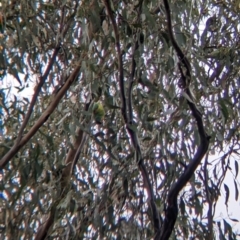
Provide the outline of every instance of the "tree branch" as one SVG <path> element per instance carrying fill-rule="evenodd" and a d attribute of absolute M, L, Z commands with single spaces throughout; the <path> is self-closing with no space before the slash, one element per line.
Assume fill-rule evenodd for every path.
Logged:
<path fill-rule="evenodd" d="M 52 56 L 44 73 L 40 78 L 40 80 L 33 96 L 27 113 L 19 131 L 18 136 L 12 148 L 8 152 L 0 161 L 0 169 L 2 169 L 21 148 L 23 146 L 24 146 L 37 131 L 48 118 L 54 110 L 61 99 L 72 83 L 76 78 L 80 69 L 80 66 L 77 66 L 73 72 L 64 85 L 65 87 L 60 90 L 66 89 L 62 96 L 59 98 L 61 91 L 57 94 L 50 104 L 49 106 L 39 119 L 24 137 L 22 136 L 25 128 L 29 120 L 41 89 L 47 78 L 50 72 L 55 61 L 57 55 L 60 49 L 61 42 L 59 41 L 56 46 Z M 62 35 L 65 36 L 76 13 L 78 5 L 77 0 L 76 3 L 73 14 L 69 18 L 66 22 L 65 26 L 61 26 L 62 31 Z"/>
<path fill-rule="evenodd" d="M 33 96 L 31 100 L 30 105 L 24 120 L 19 131 L 19 133 L 14 145 L 12 148 L 16 147 L 19 143 L 22 137 L 23 132 L 29 120 L 33 110 L 35 104 L 42 87 L 45 82 L 52 67 L 55 61 L 57 55 L 60 49 L 60 45 L 58 43 L 58 45 L 54 50 L 54 51 L 43 76 L 40 77 L 40 80 L 36 88 Z"/>
<path fill-rule="evenodd" d="M 159 236 L 160 232 L 160 219 L 159 215 L 154 199 L 154 194 L 151 182 L 146 168 L 143 160 L 140 146 L 137 134 L 131 127 L 133 123 L 132 106 L 132 90 L 134 79 L 135 74 L 136 64 L 134 57 L 135 52 L 139 46 L 137 38 L 135 41 L 132 54 L 132 66 L 130 79 L 129 83 L 128 104 L 127 103 L 125 93 L 124 79 L 123 68 L 122 56 L 120 47 L 120 43 L 119 34 L 116 22 L 114 17 L 108 0 L 102 0 L 106 8 L 111 21 L 113 26 L 115 37 L 115 41 L 118 57 L 118 67 L 119 77 L 118 79 L 120 87 L 122 103 L 122 113 L 127 130 L 131 138 L 131 140 L 136 152 L 136 158 L 138 166 L 143 178 L 145 187 L 147 189 L 150 207 L 151 207 L 153 217 L 152 221 L 154 226 L 155 236 Z M 138 21 L 140 21 L 140 15 L 142 7 L 142 1 L 140 1 L 139 6 L 139 12 Z"/>
<path fill-rule="evenodd" d="M 127 104 L 126 100 L 124 83 L 123 64 L 121 51 L 120 44 L 119 34 L 117 26 L 115 19 L 113 15 L 113 11 L 111 9 L 110 5 L 109 0 L 102 0 L 107 10 L 107 12 L 112 23 L 115 36 L 115 43 L 117 51 L 118 63 L 118 70 L 119 75 L 118 77 L 120 88 L 121 97 L 122 105 L 121 112 L 122 110 L 122 115 L 126 124 L 128 122 L 127 111 Z"/>
<path fill-rule="evenodd" d="M 9 151 L 9 153 L 12 152 L 17 152 L 19 149 L 19 144 L 22 138 L 23 133 L 25 128 L 27 125 L 32 113 L 34 107 L 41 89 L 47 78 L 50 72 L 55 61 L 56 57 L 58 53 L 61 48 L 60 45 L 60 41 L 55 48 L 51 58 L 44 73 L 40 78 L 40 80 L 36 88 L 30 103 L 29 107 L 19 131 L 18 136 L 13 146 Z M 69 22 L 66 28 L 64 28 L 64 35 L 65 35 L 70 25 Z M 0 169 L 2 166 L 1 164 L 2 160 L 1 160 L 0 165 Z"/>
<path fill-rule="evenodd" d="M 51 70 L 56 59 L 56 57 L 58 53 L 61 48 L 61 41 L 59 41 L 56 46 L 53 53 L 51 58 L 44 73 L 40 78 L 40 80 L 36 88 L 33 96 L 31 100 L 29 108 L 24 120 L 19 131 L 19 133 L 14 145 L 12 148 L 16 147 L 19 143 L 22 137 L 24 129 L 26 127 L 31 115 L 35 104 L 42 87 L 46 80 Z M 67 22 L 66 27 L 65 25 L 63 29 L 63 21 L 65 13 L 65 8 L 63 5 L 62 10 L 62 12 L 60 28 L 60 35 L 61 33 L 64 37 L 65 36 L 70 26 L 70 21 Z"/>
<path fill-rule="evenodd" d="M 51 207 L 51 211 L 47 221 L 40 226 L 37 232 L 35 240 L 41 240 L 45 239 L 50 228 L 54 222 L 54 218 L 56 207 L 61 200 L 67 195 L 69 187 L 70 179 L 73 170 L 76 164 L 82 149 L 86 141 L 87 137 L 87 133 L 86 133 L 81 129 L 79 127 L 76 133 L 76 139 L 73 145 L 73 149 L 71 147 L 65 159 L 65 167 L 63 170 L 60 181 L 61 183 L 60 197 L 57 199 Z M 86 107 L 85 109 L 87 112 L 90 104 L 86 104 Z"/>
<path fill-rule="evenodd" d="M 39 240 L 43 239 L 41 240 L 45 239 L 45 238 L 47 235 L 48 230 L 51 226 L 54 220 L 55 210 L 56 209 L 52 207 L 50 213 L 49 217 L 48 218 L 44 224 L 43 226 L 45 227 L 42 227 L 42 225 L 39 229 L 35 238 L 35 240 Z"/>
<path fill-rule="evenodd" d="M 167 0 L 163 0 L 166 12 L 167 20 L 167 25 L 170 39 L 173 46 L 178 56 L 180 62 L 179 67 L 181 75 L 182 80 L 184 84 L 184 89 L 190 100 L 187 99 L 187 102 L 197 123 L 198 131 L 200 138 L 200 144 L 192 160 L 188 165 L 184 172 L 170 190 L 167 199 L 167 207 L 165 213 L 165 217 L 161 231 L 160 237 L 155 239 L 165 240 L 169 238 L 173 230 L 177 217 L 178 213 L 178 209 L 177 198 L 179 193 L 182 189 L 187 183 L 190 179 L 194 173 L 208 149 L 210 137 L 206 133 L 203 125 L 202 116 L 195 104 L 192 100 L 193 99 L 191 93 L 189 89 L 189 85 L 191 80 L 191 66 L 188 60 L 177 43 L 173 35 L 171 19 L 170 8 Z M 181 63 L 185 67 L 186 71 L 184 72 L 182 69 Z"/>
<path fill-rule="evenodd" d="M 72 73 L 60 90 L 57 93 L 47 108 L 36 122 L 29 131 L 14 148 L 10 149 L 6 155 L 0 160 L 0 169 L 3 169 L 4 167 L 19 150 L 33 137 L 40 127 L 44 124 L 55 109 L 60 101 L 71 85 L 75 80 L 78 76 L 81 67 L 80 63 L 78 66 L 76 66 Z"/>

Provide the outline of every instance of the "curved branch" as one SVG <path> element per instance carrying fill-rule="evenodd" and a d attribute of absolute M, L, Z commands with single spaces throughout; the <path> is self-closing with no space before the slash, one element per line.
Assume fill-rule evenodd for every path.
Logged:
<path fill-rule="evenodd" d="M 167 25 L 170 39 L 173 46 L 179 58 L 180 63 L 179 67 L 186 94 L 189 96 L 190 100 L 187 99 L 187 102 L 197 123 L 198 131 L 200 138 L 200 144 L 193 158 L 186 168 L 184 172 L 170 190 L 167 199 L 167 207 L 165 213 L 165 217 L 161 231 L 160 237 L 155 239 L 165 240 L 169 238 L 173 230 L 177 217 L 178 213 L 178 209 L 177 198 L 179 193 L 182 189 L 187 183 L 190 179 L 194 173 L 208 149 L 210 137 L 206 134 L 203 123 L 201 114 L 193 101 L 189 101 L 193 98 L 189 89 L 189 84 L 191 80 L 191 66 L 188 60 L 177 43 L 173 35 L 171 19 L 170 8 L 167 0 L 163 0 L 166 12 L 167 20 Z M 186 69 L 185 74 L 182 68 L 181 63 Z"/>
<path fill-rule="evenodd" d="M 131 128 L 133 122 L 132 107 L 132 91 L 134 79 L 135 74 L 136 64 L 134 57 L 135 52 L 139 46 L 137 38 L 133 48 L 132 59 L 132 66 L 130 80 L 129 85 L 128 100 L 127 104 L 125 93 L 124 79 L 123 68 L 122 56 L 120 47 L 120 43 L 119 34 L 116 22 L 114 17 L 108 0 L 102 0 L 106 8 L 111 21 L 113 26 L 115 37 L 115 41 L 118 57 L 118 65 L 119 77 L 118 79 L 120 87 L 122 103 L 122 113 L 127 130 L 131 138 L 131 140 L 136 152 L 136 159 L 138 166 L 143 178 L 145 187 L 148 193 L 149 200 L 149 204 L 152 212 L 152 219 L 154 227 L 155 236 L 159 236 L 160 232 L 160 219 L 158 211 L 154 199 L 155 199 L 153 190 L 149 175 L 145 166 L 142 156 L 140 145 L 138 139 L 137 133 Z M 141 0 L 139 4 L 139 22 L 140 20 L 140 14 L 142 7 L 143 0 Z"/>
<path fill-rule="evenodd" d="M 170 39 L 173 46 L 179 58 L 180 62 L 184 64 L 184 65 L 187 70 L 186 76 L 187 75 L 191 77 L 191 66 L 188 60 L 184 54 L 181 49 L 178 45 L 174 37 L 173 31 L 172 30 L 172 26 L 171 17 L 170 8 L 168 2 L 168 0 L 163 0 L 166 12 L 167 22 L 167 26 Z"/>

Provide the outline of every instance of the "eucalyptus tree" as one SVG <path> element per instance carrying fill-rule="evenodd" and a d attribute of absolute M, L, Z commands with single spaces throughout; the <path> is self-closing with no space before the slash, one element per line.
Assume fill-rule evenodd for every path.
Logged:
<path fill-rule="evenodd" d="M 239 220 L 230 216 L 224 219 L 217 218 L 216 209 L 219 199 L 224 197 L 227 211 L 229 200 L 238 201 L 239 123 L 239 16 L 239 4 L 235 1 L 185 1 L 181 0 L 145 1 L 95 0 L 69 1 L 3 0 L 0 4 L 0 78 L 5 84 L 1 88 L 2 128 L 3 135 L 0 142 L 1 196 L 0 232 L 7 239 L 19 238 L 52 239 L 218 239 L 237 239 L 237 231 L 232 225 Z M 225 176 L 229 176 L 236 189 L 230 189 Z M 10 79 L 14 82 L 14 86 L 7 85 Z M 27 90 L 31 92 L 31 97 L 26 97 Z"/>

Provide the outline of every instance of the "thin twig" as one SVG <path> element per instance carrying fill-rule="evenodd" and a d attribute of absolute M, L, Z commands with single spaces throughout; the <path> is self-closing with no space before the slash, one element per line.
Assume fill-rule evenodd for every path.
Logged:
<path fill-rule="evenodd" d="M 54 51 L 43 76 L 40 77 L 40 80 L 36 88 L 33 96 L 31 100 L 29 108 L 27 114 L 26 114 L 23 122 L 19 131 L 19 133 L 15 143 L 15 145 L 19 145 L 18 144 L 22 138 L 23 132 L 29 120 L 33 110 L 35 104 L 42 87 L 45 82 L 52 67 L 55 61 L 57 55 L 60 49 L 60 46 L 57 46 Z"/>
<path fill-rule="evenodd" d="M 121 51 L 120 44 L 119 34 L 117 26 L 115 19 L 113 15 L 113 12 L 110 6 L 109 0 L 103 0 L 103 2 L 107 10 L 109 16 L 112 23 L 115 36 L 115 42 L 117 51 L 118 65 L 118 71 L 119 77 L 118 75 L 119 81 L 120 89 L 122 105 L 122 109 L 121 107 L 123 117 L 125 122 L 127 123 L 128 122 L 127 111 L 127 106 L 125 90 L 124 83 L 124 76 L 123 72 L 124 72 L 123 68 L 123 64 Z"/>

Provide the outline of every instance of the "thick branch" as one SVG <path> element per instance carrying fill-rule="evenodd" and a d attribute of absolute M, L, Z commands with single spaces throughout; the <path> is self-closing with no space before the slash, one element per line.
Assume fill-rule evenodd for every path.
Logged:
<path fill-rule="evenodd" d="M 64 95 L 75 80 L 78 76 L 80 69 L 80 63 L 74 70 L 63 86 L 58 92 L 53 99 L 46 110 L 45 110 L 41 116 L 32 127 L 29 131 L 21 140 L 16 146 L 14 149 L 10 149 L 8 153 L 1 159 L 0 164 L 0 169 L 3 169 L 4 167 L 19 150 L 33 137 L 40 127 L 44 124 L 55 109 Z"/>
<path fill-rule="evenodd" d="M 115 37 L 115 41 L 118 57 L 118 65 L 119 79 L 118 79 L 120 87 L 122 103 L 122 113 L 127 129 L 136 152 L 136 158 L 139 168 L 144 180 L 144 185 L 147 190 L 149 199 L 149 203 L 152 211 L 154 228 L 156 237 L 160 234 L 160 219 L 158 211 L 156 205 L 154 201 L 154 195 L 152 185 L 150 181 L 149 175 L 146 168 L 143 160 L 140 146 L 136 132 L 132 130 L 131 125 L 133 123 L 133 119 L 132 112 L 133 112 L 132 105 L 132 91 L 133 83 L 135 75 L 136 63 L 134 58 L 134 54 L 138 47 L 139 47 L 138 42 L 138 38 L 134 44 L 132 56 L 132 66 L 129 86 L 128 105 L 127 103 L 125 93 L 124 80 L 123 67 L 122 56 L 120 47 L 120 43 L 119 34 L 116 22 L 114 17 L 108 0 L 102 0 L 106 8 L 111 21 L 113 26 Z M 140 1 L 139 6 L 139 17 L 138 21 L 140 21 L 141 10 L 143 1 Z"/>
<path fill-rule="evenodd" d="M 48 116 L 46 113 L 48 109 L 44 112 L 37 122 L 25 136 L 23 140 L 23 133 L 26 126 L 30 118 L 35 104 L 42 87 L 46 80 L 50 72 L 55 61 L 57 55 L 60 49 L 61 42 L 58 42 L 56 47 L 55 48 L 51 58 L 44 73 L 40 78 L 40 80 L 35 90 L 33 97 L 32 97 L 28 111 L 24 119 L 19 131 L 18 136 L 13 146 L 3 158 L 1 159 L 0 164 L 0 168 L 1 170 L 19 150 L 36 132 L 41 125 L 46 121 L 50 114 Z M 62 25 L 61 28 L 61 32 L 62 36 L 65 36 L 69 28 L 73 18 L 75 16 L 78 4 L 76 3 L 73 14 L 70 16 L 66 23 L 64 27 Z M 34 126 L 39 126 L 35 132 L 34 127 Z M 62 18 L 64 18 L 64 12 L 62 12 Z M 41 121 L 43 123 L 40 123 L 40 119 Z M 56 99 L 57 95 L 55 98 Z M 38 125 L 41 124 L 40 126 Z"/>
<path fill-rule="evenodd" d="M 187 100 L 187 102 L 197 123 L 198 131 L 200 138 L 200 145 L 199 145 L 196 153 L 191 161 L 188 165 L 184 172 L 170 190 L 167 199 L 167 206 L 165 214 L 165 218 L 163 224 L 160 237 L 155 239 L 168 240 L 174 228 L 174 226 L 177 218 L 178 212 L 177 198 L 179 193 L 182 189 L 187 183 L 190 179 L 194 173 L 208 149 L 209 141 L 210 137 L 206 135 L 204 127 L 201 114 L 194 103 L 191 101 Z M 191 93 L 189 89 L 189 84 L 191 80 L 191 66 L 188 60 L 177 43 L 174 37 L 172 29 L 171 17 L 170 12 L 170 8 L 167 0 L 163 0 L 165 6 L 169 36 L 173 46 L 179 58 L 180 63 L 179 68 L 181 73 L 181 77 L 184 84 L 185 91 L 191 100 L 192 98 Z M 181 63 L 186 69 L 186 73 L 182 72 Z"/>
<path fill-rule="evenodd" d="M 7 154 L 14 153 L 15 153 L 20 149 L 19 147 L 25 127 L 26 127 L 31 115 L 41 89 L 46 80 L 53 65 L 55 61 L 57 55 L 60 49 L 60 45 L 58 45 L 55 49 L 49 62 L 46 69 L 44 74 L 40 78 L 40 80 L 36 88 L 31 100 L 29 107 L 19 131 L 17 138 L 14 144 Z M 4 168 L 2 167 L 8 162 L 2 164 L 3 161 L 4 163 L 4 158 L 3 158 L 0 163 L 0 168 Z M 5 157 L 7 156 L 6 154 Z"/>
<path fill-rule="evenodd" d="M 45 227 L 40 227 L 36 235 L 35 240 L 41 240 L 45 239 L 45 238 L 47 235 L 48 230 L 51 226 L 54 220 L 55 210 L 56 209 L 52 207 L 50 213 L 49 217 L 48 218 L 44 224 L 43 226 Z"/>
<path fill-rule="evenodd" d="M 167 22 L 168 31 L 171 42 L 178 56 L 181 63 L 183 63 L 187 71 L 186 75 L 190 76 L 191 78 L 191 66 L 188 60 L 184 54 L 181 49 L 178 45 L 175 39 L 173 34 L 172 27 L 171 17 L 170 8 L 167 0 L 163 0 L 166 12 Z"/>

